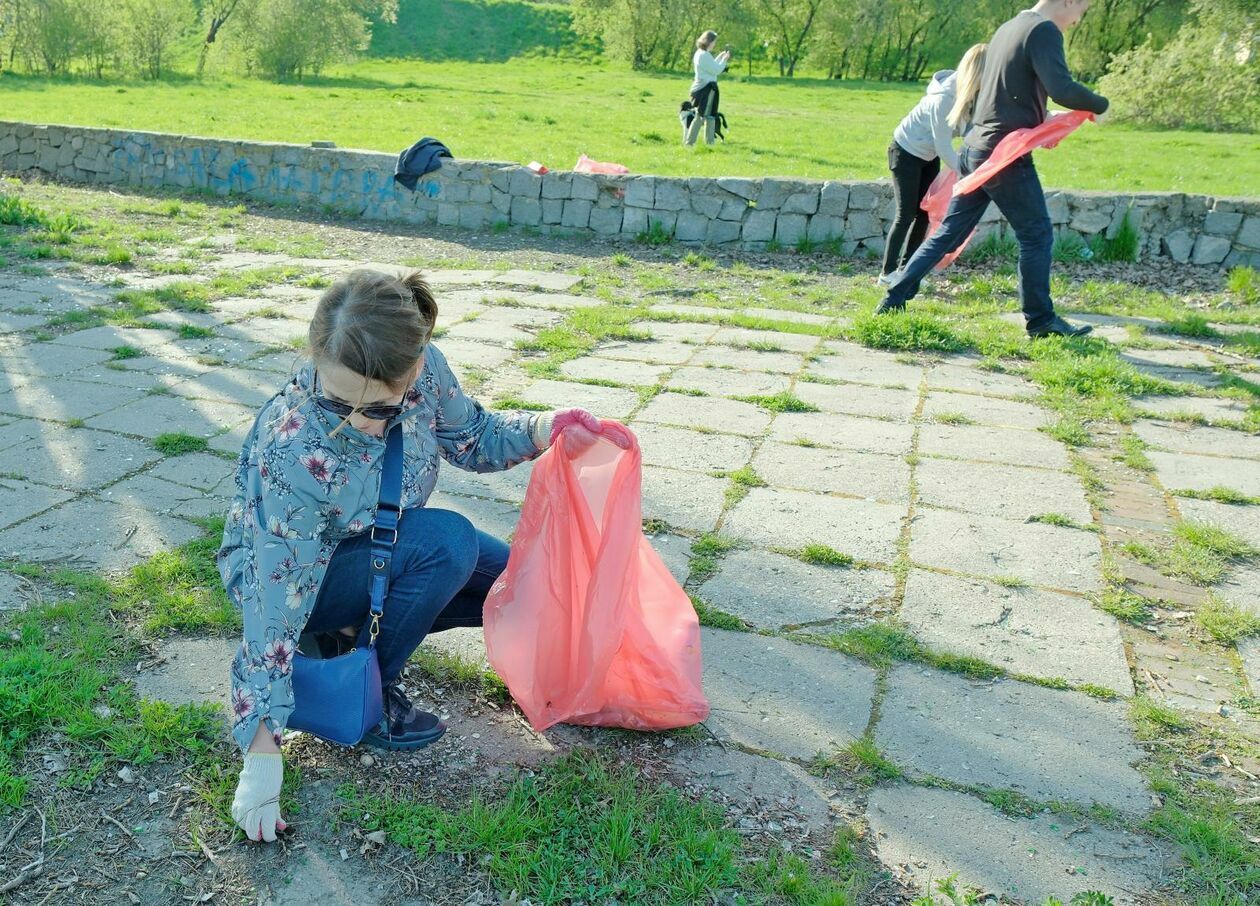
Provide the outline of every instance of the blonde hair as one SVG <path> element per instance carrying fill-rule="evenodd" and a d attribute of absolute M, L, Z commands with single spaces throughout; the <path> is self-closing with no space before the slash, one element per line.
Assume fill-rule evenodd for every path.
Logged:
<path fill-rule="evenodd" d="M 420 272 L 415 270 L 392 274 L 370 269 L 357 269 L 339 279 L 322 294 L 309 328 L 309 348 L 313 363 L 336 363 L 370 380 L 378 381 L 401 392 L 414 377 L 414 371 L 432 335 L 437 315 L 437 306 L 430 289 Z"/>
<path fill-rule="evenodd" d="M 707 30 L 698 37 L 695 45 L 697 50 L 707 50 L 711 48 L 716 41 L 718 36 L 716 32 L 712 30 Z"/>
<path fill-rule="evenodd" d="M 960 132 L 972 119 L 983 73 L 987 44 L 982 43 L 971 46 L 960 61 L 955 77 L 956 83 L 956 99 L 947 117 L 947 123 L 956 132 Z"/>

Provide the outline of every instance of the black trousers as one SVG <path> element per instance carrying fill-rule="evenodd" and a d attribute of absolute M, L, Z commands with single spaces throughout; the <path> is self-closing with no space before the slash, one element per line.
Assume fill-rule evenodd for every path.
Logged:
<path fill-rule="evenodd" d="M 920 209 L 920 203 L 940 171 L 940 158 L 926 161 L 908 152 L 894 141 L 888 147 L 888 162 L 892 175 L 896 215 L 888 236 L 883 260 L 882 273 L 889 274 L 904 266 L 923 242 L 928 224 L 927 214 Z"/>

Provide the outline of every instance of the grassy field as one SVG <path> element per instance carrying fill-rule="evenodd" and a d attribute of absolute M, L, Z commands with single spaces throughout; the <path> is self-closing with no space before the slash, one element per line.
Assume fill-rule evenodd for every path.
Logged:
<path fill-rule="evenodd" d="M 460 157 L 526 162 L 537 159 L 555 168 L 571 168 L 580 153 L 624 164 L 636 172 L 672 175 L 732 175 L 862 179 L 887 176 L 885 150 L 895 125 L 921 94 L 917 86 L 802 79 L 726 80 L 722 105 L 730 121 L 729 142 L 712 150 L 681 148 L 677 110 L 689 84 L 686 76 L 633 72 L 601 63 L 539 58 L 496 63 L 368 60 L 299 85 L 243 79 L 153 83 L 91 80 L 57 81 L 7 74 L 0 76 L 0 115 L 7 119 L 120 127 L 225 137 L 300 142 L 329 139 L 342 146 L 397 152 L 425 134 L 439 137 Z M 1178 191 L 1224 195 L 1260 195 L 1260 136 L 1177 132 L 1141 132 L 1110 125 L 1085 127 L 1056 150 L 1040 153 L 1039 164 L 1047 187 L 1120 191 Z"/>

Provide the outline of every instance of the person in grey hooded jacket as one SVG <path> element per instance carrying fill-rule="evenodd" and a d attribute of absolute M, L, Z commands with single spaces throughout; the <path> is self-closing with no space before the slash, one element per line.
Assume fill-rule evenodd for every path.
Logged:
<path fill-rule="evenodd" d="M 943 164 L 957 173 L 958 157 L 952 140 L 966 131 L 978 88 L 986 45 L 974 45 L 964 56 L 958 70 L 941 70 L 934 73 L 923 98 L 895 129 L 888 151 L 888 163 L 892 174 L 896 214 L 886 242 L 880 284 L 886 284 L 891 276 L 907 262 L 924 240 L 929 219 L 919 206 Z"/>

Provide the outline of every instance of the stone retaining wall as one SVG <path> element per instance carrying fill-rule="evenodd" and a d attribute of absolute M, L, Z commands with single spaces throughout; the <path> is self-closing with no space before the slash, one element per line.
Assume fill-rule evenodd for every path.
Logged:
<path fill-rule="evenodd" d="M 200 190 L 282 204 L 315 205 L 364 218 L 484 229 L 512 225 L 550 233 L 588 234 L 609 239 L 633 239 L 644 234 L 670 235 L 678 242 L 760 249 L 835 242 L 845 255 L 881 254 L 893 209 L 889 183 L 770 179 L 584 175 L 565 171 L 538 175 L 514 163 L 450 160 L 411 192 L 392 181 L 396 155 L 325 147 L 224 140 L 156 133 L 0 121 L 0 170 L 15 174 L 34 170 L 66 181 Z M 1217 198 L 1177 193 L 1118 194 L 1050 191 L 1046 198 L 1057 235 L 1114 236 L 1126 213 L 1141 236 L 1141 257 L 1169 257 L 1178 262 L 1212 266 L 1260 265 L 1260 199 Z M 991 207 L 981 228 L 986 232 L 1010 230 Z"/>

